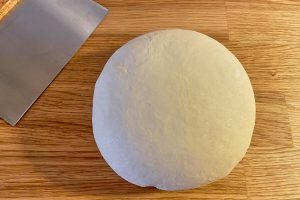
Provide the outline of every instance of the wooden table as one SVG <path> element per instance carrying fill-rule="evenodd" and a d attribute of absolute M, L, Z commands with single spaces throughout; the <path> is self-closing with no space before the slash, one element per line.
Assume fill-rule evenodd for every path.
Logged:
<path fill-rule="evenodd" d="M 12 12 L 15 7 L 22 1 L 20 0 L 0 0 L 0 21 L 4 19 L 3 18 L 11 12 Z"/>
<path fill-rule="evenodd" d="M 294 0 L 187 0 L 183 1 L 173 0 L 114 0 L 108 1 L 98 0 L 110 10 L 110 14 L 47 90 L 29 111 L 16 127 L 11 127 L 2 121 L 0 123 L 0 199 L 25 199 L 34 200 L 38 199 L 71 200 L 122 199 L 251 199 L 300 199 L 300 1 Z M 139 188 L 124 181 L 109 168 L 99 153 L 93 138 L 91 120 L 93 87 L 105 63 L 115 50 L 132 38 L 149 31 L 176 27 L 195 30 L 206 34 L 223 43 L 239 58 L 249 74 L 255 91 L 257 106 L 257 121 L 251 146 L 246 156 L 228 177 L 202 188 L 181 192 L 165 192 L 150 188 Z"/>

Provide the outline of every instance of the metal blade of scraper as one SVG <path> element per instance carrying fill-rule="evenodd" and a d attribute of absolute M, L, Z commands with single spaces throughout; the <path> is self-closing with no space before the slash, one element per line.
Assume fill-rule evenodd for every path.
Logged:
<path fill-rule="evenodd" d="M 10 124 L 15 125 L 29 108 L 48 86 L 86 40 L 98 25 L 107 13 L 106 9 L 95 2 L 91 0 L 22 0 L 22 3 L 0 23 L 0 117 Z"/>

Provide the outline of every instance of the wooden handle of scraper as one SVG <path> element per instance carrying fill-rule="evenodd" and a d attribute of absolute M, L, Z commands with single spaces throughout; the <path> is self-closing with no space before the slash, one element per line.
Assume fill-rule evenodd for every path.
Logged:
<path fill-rule="evenodd" d="M 22 0 L 0 0 L 0 21 L 14 9 Z"/>

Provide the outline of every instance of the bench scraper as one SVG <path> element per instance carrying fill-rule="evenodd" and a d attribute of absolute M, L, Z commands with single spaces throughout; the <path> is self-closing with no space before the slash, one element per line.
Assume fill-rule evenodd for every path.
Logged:
<path fill-rule="evenodd" d="M 95 2 L 91 0 L 22 0 L 19 6 L 0 22 L 0 117 L 10 124 L 15 125 L 29 108 L 36 100 L 68 62 L 95 29 L 107 13 L 106 9 Z"/>

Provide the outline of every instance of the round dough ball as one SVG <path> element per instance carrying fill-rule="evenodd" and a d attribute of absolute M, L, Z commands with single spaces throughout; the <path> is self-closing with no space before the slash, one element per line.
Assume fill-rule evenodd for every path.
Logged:
<path fill-rule="evenodd" d="M 166 30 L 148 33 L 132 40 L 115 52 L 109 60 L 96 84 L 94 96 L 93 115 L 93 126 L 95 139 L 103 157 L 116 173 L 131 183 L 141 186 L 152 186 L 164 190 L 181 190 L 195 188 L 224 177 L 230 173 L 246 153 L 250 143 L 255 122 L 255 101 L 252 87 L 246 72 L 235 56 L 221 44 L 207 36 L 193 31 L 177 30 Z"/>

